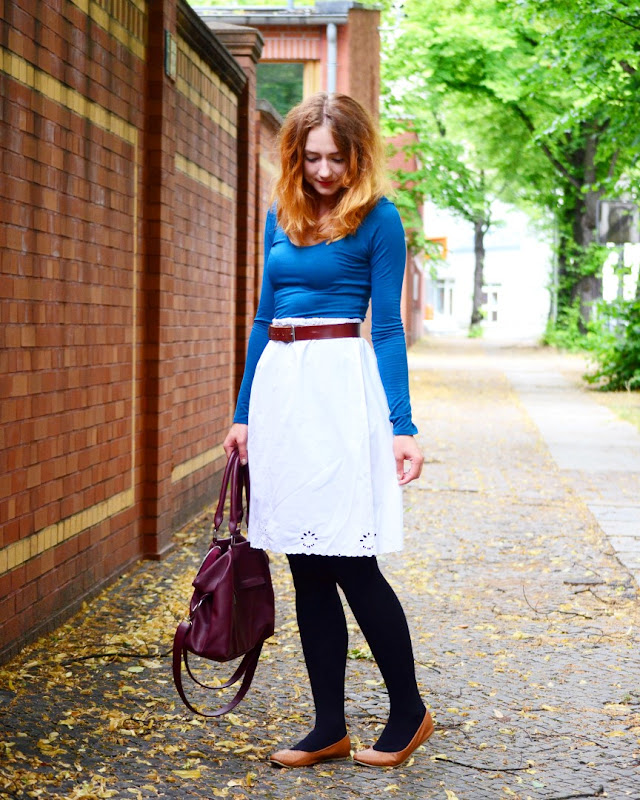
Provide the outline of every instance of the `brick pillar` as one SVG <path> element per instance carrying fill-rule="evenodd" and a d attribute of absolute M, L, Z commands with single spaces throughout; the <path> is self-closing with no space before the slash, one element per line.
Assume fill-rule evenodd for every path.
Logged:
<path fill-rule="evenodd" d="M 173 215 L 175 142 L 175 94 L 172 80 L 165 74 L 165 30 L 176 36 L 176 0 L 148 0 L 149 44 L 147 54 L 147 83 L 144 138 L 143 241 L 144 265 L 141 283 L 141 310 L 142 314 L 141 405 L 138 430 L 142 444 L 142 535 L 144 556 L 160 558 L 170 547 L 172 506 L 171 461 L 173 366 L 170 349 L 169 333 L 172 321 L 174 292 L 172 268 L 173 258 Z"/>
<path fill-rule="evenodd" d="M 347 30 L 348 36 L 348 50 L 347 59 L 349 78 L 347 93 L 359 102 L 378 120 L 379 116 L 380 62 L 380 37 L 379 33 L 380 13 L 377 9 L 354 7 L 349 9 Z"/>
<path fill-rule="evenodd" d="M 261 54 L 264 42 L 258 29 L 221 24 L 209 28 L 233 55 L 247 76 L 247 82 L 239 99 L 237 153 L 238 183 L 236 222 L 236 313 L 234 395 L 238 392 L 243 372 L 247 345 L 255 310 L 255 278 L 258 268 L 255 241 L 256 219 L 256 180 L 257 127 L 255 123 L 256 97 L 256 66 Z"/>

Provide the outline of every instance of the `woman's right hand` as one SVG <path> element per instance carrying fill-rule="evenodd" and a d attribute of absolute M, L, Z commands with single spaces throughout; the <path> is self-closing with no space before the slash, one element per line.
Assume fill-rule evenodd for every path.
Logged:
<path fill-rule="evenodd" d="M 234 423 L 231 427 L 223 443 L 224 450 L 228 459 L 233 451 L 237 448 L 240 459 L 240 463 L 243 465 L 247 464 L 248 458 L 247 450 L 248 432 L 248 425 L 239 423 Z"/>

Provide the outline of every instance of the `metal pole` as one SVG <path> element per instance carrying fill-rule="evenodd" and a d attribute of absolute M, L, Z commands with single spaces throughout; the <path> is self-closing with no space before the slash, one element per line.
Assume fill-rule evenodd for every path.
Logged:
<path fill-rule="evenodd" d="M 337 62 L 337 28 L 335 23 L 327 23 L 327 91 L 330 95 L 336 92 Z"/>

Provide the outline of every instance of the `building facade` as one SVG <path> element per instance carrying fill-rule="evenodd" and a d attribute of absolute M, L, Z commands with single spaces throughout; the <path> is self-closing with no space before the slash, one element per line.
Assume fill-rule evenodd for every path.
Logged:
<path fill-rule="evenodd" d="M 551 245 L 540 232 L 535 230 L 526 214 L 510 206 L 496 203 L 495 214 L 498 223 L 485 237 L 485 250 L 482 333 L 484 337 L 506 339 L 514 341 L 538 341 L 544 333 L 549 315 L 553 257 Z M 428 206 L 425 215 L 425 236 L 440 243 L 444 254 L 444 261 L 436 261 L 427 279 L 426 294 L 426 329 L 432 333 L 466 334 L 469 329 L 472 305 L 475 260 L 474 247 L 474 232 L 471 224 L 433 206 Z"/>
<path fill-rule="evenodd" d="M 377 119 L 379 112 L 380 63 L 379 10 L 354 1 L 334 0 L 322 2 L 318 0 L 314 6 L 296 7 L 254 7 L 247 9 L 232 7 L 218 7 L 198 10 L 203 21 L 213 29 L 221 23 L 250 26 L 259 30 L 265 42 L 260 64 L 261 68 L 285 64 L 299 66 L 299 72 L 288 73 L 288 80 L 299 83 L 298 91 L 291 94 L 297 101 L 319 91 L 346 93 L 357 100 Z M 273 103 L 274 97 L 264 97 Z M 288 108 L 279 109 L 284 113 Z"/>

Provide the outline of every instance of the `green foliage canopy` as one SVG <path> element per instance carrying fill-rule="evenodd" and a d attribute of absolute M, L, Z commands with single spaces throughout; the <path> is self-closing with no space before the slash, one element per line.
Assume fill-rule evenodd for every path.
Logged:
<path fill-rule="evenodd" d="M 582 315 L 587 318 L 590 303 L 598 297 L 602 251 L 593 246 L 597 204 L 603 196 L 634 192 L 633 175 L 637 168 L 640 122 L 638 62 L 640 55 L 640 9 L 628 0 L 469 0 L 462 2 L 439 0 L 407 0 L 390 11 L 384 64 L 386 88 L 390 96 L 385 112 L 393 118 L 412 121 L 438 115 L 453 119 L 460 144 L 489 178 L 488 184 L 503 197 L 533 204 L 553 217 L 559 234 L 560 300 L 567 308 L 579 299 Z M 440 149 L 427 134 L 421 139 L 424 164 Z"/>

